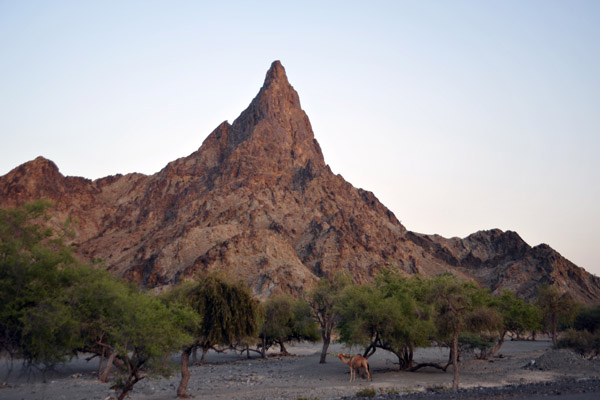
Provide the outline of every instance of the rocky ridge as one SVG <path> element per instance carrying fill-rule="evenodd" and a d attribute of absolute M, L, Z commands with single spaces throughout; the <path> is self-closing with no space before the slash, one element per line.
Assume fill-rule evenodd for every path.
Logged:
<path fill-rule="evenodd" d="M 109 270 L 147 287 L 161 287 L 206 271 L 220 270 L 248 281 L 257 297 L 266 297 L 276 291 L 298 293 L 311 286 L 320 276 L 331 276 L 339 270 L 348 270 L 357 282 L 369 281 L 383 267 L 429 276 L 448 271 L 475 280 L 497 291 L 508 288 L 530 297 L 540 283 L 555 283 L 586 303 L 600 301 L 600 279 L 579 268 L 546 245 L 530 247 L 515 232 L 494 230 L 477 232 L 463 239 L 409 232 L 371 192 L 356 188 L 327 167 L 307 116 L 301 108 L 298 94 L 289 83 L 283 66 L 276 60 L 267 73 L 264 85 L 250 104 L 232 124 L 224 122 L 211 133 L 196 152 L 172 162 L 156 174 L 148 176 L 140 174 L 117 175 L 95 180 L 63 176 L 53 162 L 40 157 L 16 168 L 0 179 L 0 207 L 11 207 L 40 198 L 50 199 L 55 205 L 50 223 L 57 225 L 70 217 L 76 235 L 73 243 L 78 254 L 87 260 L 102 259 Z"/>

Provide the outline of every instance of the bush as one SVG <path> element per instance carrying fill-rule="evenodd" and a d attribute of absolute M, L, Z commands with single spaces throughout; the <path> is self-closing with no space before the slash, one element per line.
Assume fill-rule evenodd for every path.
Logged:
<path fill-rule="evenodd" d="M 575 330 L 586 330 L 592 333 L 599 332 L 600 330 L 600 306 L 596 306 L 594 307 L 585 307 L 581 309 L 575 317 L 574 326 Z"/>
<path fill-rule="evenodd" d="M 356 397 L 361 397 L 372 398 L 376 396 L 378 394 L 377 393 L 374 388 L 368 387 L 360 390 L 356 393 Z"/>
<path fill-rule="evenodd" d="M 487 359 L 487 355 L 490 350 L 495 346 L 496 340 L 494 337 L 481 334 L 468 333 L 464 333 L 459 335 L 459 347 L 460 351 L 467 351 L 472 353 L 474 358 L 483 359 Z"/>
<path fill-rule="evenodd" d="M 594 334 L 585 330 L 581 331 L 570 329 L 563 334 L 557 343 L 557 348 L 567 348 L 572 350 L 584 357 L 590 359 L 600 355 L 600 332 Z"/>
<path fill-rule="evenodd" d="M 263 304 L 264 320 L 261 328 L 260 335 L 263 346 L 263 351 L 274 344 L 279 344 L 282 354 L 288 354 L 286 349 L 284 343 L 292 341 L 309 341 L 314 342 L 320 339 L 320 335 L 316 322 L 313 317 L 312 311 L 309 304 L 303 300 L 296 300 L 288 295 L 279 295 L 270 299 Z"/>

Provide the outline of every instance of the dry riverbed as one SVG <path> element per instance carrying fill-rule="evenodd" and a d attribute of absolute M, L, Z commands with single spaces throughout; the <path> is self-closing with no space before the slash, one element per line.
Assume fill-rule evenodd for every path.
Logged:
<path fill-rule="evenodd" d="M 188 391 L 194 398 L 213 399 L 337 399 L 354 396 L 361 389 L 372 388 L 384 398 L 396 397 L 395 393 L 410 397 L 432 392 L 443 393 L 451 386 L 453 373 L 451 366 L 446 373 L 433 368 L 425 368 L 416 372 L 397 372 L 396 357 L 379 349 L 369 360 L 373 374 L 372 383 L 360 378 L 357 382 L 349 382 L 349 368 L 334 357 L 329 357 L 326 364 L 318 364 L 320 348 L 318 344 L 299 344 L 288 348 L 294 356 L 263 359 L 254 356 L 249 360 L 237 353 L 208 353 L 206 365 L 192 367 Z M 495 388 L 536 383 L 542 387 L 549 387 L 548 382 L 562 382 L 561 391 L 568 393 L 570 387 L 583 386 L 583 391 L 599 392 L 600 364 L 581 359 L 569 352 L 551 350 L 551 342 L 544 340 L 534 341 L 507 342 L 501 350 L 502 357 L 486 361 L 465 359 L 461 365 L 461 388 L 487 388 L 492 398 Z M 35 370 L 24 371 L 16 363 L 8 376 L 9 363 L 3 359 L 0 368 L 0 379 L 4 380 L 0 389 L 0 398 L 5 400 L 38 399 L 103 399 L 115 394 L 110 385 L 98 382 L 94 375 L 97 367 L 97 358 L 87 363 L 82 357 L 45 374 Z M 137 384 L 129 396 L 133 400 L 174 399 L 179 379 L 179 371 L 175 370 L 171 378 L 147 378 Z M 448 358 L 446 349 L 419 349 L 415 355 L 416 362 L 444 362 Z M 332 345 L 329 351 L 357 353 L 339 345 Z M 478 389 L 474 396 L 446 398 L 468 398 L 489 397 Z M 506 392 L 494 398 L 510 398 Z"/>

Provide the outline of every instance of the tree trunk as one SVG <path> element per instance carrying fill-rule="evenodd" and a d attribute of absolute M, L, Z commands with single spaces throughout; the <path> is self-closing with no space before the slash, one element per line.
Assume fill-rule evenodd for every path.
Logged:
<path fill-rule="evenodd" d="M 363 354 L 363 357 L 367 359 L 372 356 L 375 352 L 376 351 L 376 347 L 372 342 L 365 350 Z"/>
<path fill-rule="evenodd" d="M 121 393 L 118 397 L 118 400 L 122 400 L 126 397 L 128 392 L 132 390 L 133 386 L 140 380 L 137 375 L 137 371 L 134 376 L 130 375 Z"/>
<path fill-rule="evenodd" d="M 110 354 L 108 359 L 104 370 L 100 376 L 99 379 L 100 381 L 105 383 L 108 382 L 108 377 L 113 364 L 114 360 L 116 356 L 116 352 L 114 349 L 110 349 Z"/>
<path fill-rule="evenodd" d="M 444 368 L 444 371 L 446 371 L 449 366 L 452 365 L 453 361 L 453 356 L 454 352 L 453 351 L 453 346 L 451 342 L 450 345 L 449 358 L 447 363 Z"/>
<path fill-rule="evenodd" d="M 262 358 L 266 358 L 266 335 L 263 334 L 262 339 L 262 348 L 261 350 Z"/>
<path fill-rule="evenodd" d="M 493 356 L 497 351 L 499 351 L 502 346 L 504 342 L 507 331 L 503 331 L 497 344 L 489 353 L 489 356 Z"/>
<path fill-rule="evenodd" d="M 554 313 L 552 316 L 552 337 L 553 345 L 556 346 L 557 344 L 557 333 L 558 317 L 557 313 Z"/>
<path fill-rule="evenodd" d="M 247 360 L 248 359 L 250 359 L 251 358 L 250 353 L 249 345 L 247 343 L 245 347 L 246 347 Z"/>
<path fill-rule="evenodd" d="M 102 351 L 98 368 L 97 376 L 100 378 L 102 372 L 102 368 L 104 361 L 105 357 L 106 347 L 104 346 L 102 346 Z"/>
<path fill-rule="evenodd" d="M 189 367 L 189 361 L 190 355 L 192 351 L 191 347 L 183 350 L 181 357 L 181 380 L 179 386 L 177 390 L 177 397 L 182 398 L 187 398 L 189 397 L 186 392 L 190 376 Z"/>
<path fill-rule="evenodd" d="M 328 348 L 330 344 L 331 339 L 330 335 L 324 335 L 323 338 L 323 345 L 319 363 L 320 362 L 321 364 L 325 364 L 327 355 Z"/>
<path fill-rule="evenodd" d="M 454 391 L 458 390 L 459 386 L 459 374 L 458 351 L 458 346 L 460 329 L 457 329 L 454 334 L 452 346 L 452 361 L 454 365 L 454 370 L 453 389 Z"/>
<path fill-rule="evenodd" d="M 128 375 L 127 380 L 123 388 L 121 393 L 118 397 L 118 400 L 123 400 L 126 396 L 128 392 L 132 390 L 134 385 L 145 377 L 139 377 L 139 372 L 145 362 L 141 361 L 143 362 L 136 361 L 134 365 L 134 361 L 136 358 L 136 352 L 135 348 L 130 358 L 126 353 L 124 356 L 126 364 L 128 368 Z"/>
<path fill-rule="evenodd" d="M 407 346 L 405 349 L 405 369 L 409 369 L 412 368 L 413 364 L 413 361 L 414 351 L 412 346 Z"/>
<path fill-rule="evenodd" d="M 200 362 L 201 366 L 206 360 L 206 356 L 209 349 L 209 347 L 203 347 L 202 350 L 202 354 Z"/>
<path fill-rule="evenodd" d="M 198 361 L 197 358 L 197 354 L 198 346 L 194 346 L 192 352 L 192 364 L 196 365 Z"/>
<path fill-rule="evenodd" d="M 288 351 L 287 350 L 284 345 L 284 341 L 279 341 L 278 343 L 280 347 L 280 352 L 284 355 L 289 355 Z"/>

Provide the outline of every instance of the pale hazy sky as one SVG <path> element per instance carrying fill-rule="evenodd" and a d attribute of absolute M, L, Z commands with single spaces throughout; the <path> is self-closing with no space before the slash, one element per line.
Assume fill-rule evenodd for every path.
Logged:
<path fill-rule="evenodd" d="M 532 246 L 545 242 L 577 264 L 600 276 L 600 28 L 600 1 L 448 1 L 299 1 L 294 3 L 279 1 L 0 1 L 0 176 L 41 154 L 55 162 L 63 174 L 95 178 L 127 172 L 156 173 L 170 161 L 191 154 L 221 121 L 233 121 L 257 94 L 272 60 L 281 60 L 309 118 L 328 164 L 355 186 L 371 190 L 412 231 L 462 237 L 481 229 L 515 230 Z"/>

